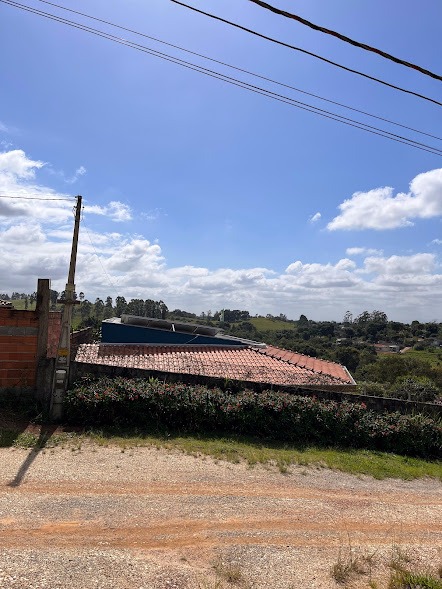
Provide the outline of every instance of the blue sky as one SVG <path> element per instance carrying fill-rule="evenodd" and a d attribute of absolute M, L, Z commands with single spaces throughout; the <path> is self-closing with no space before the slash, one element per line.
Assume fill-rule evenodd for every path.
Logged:
<path fill-rule="evenodd" d="M 168 306 L 197 312 L 239 307 L 254 313 L 341 320 L 345 311 L 384 310 L 392 320 L 441 320 L 442 170 L 441 158 L 314 115 L 64 25 L 0 4 L 0 194 L 55 196 L 83 194 L 85 207 L 81 230 L 76 286 L 90 300 L 106 295 L 163 299 Z M 64 5 L 231 64 L 441 137 L 441 107 L 361 78 L 187 10 L 167 0 L 76 0 L 62 0 Z M 434 0 L 412 1 L 348 0 L 274 1 L 274 5 L 440 73 L 442 5 Z M 73 218 L 71 202 L 7 200 L 0 198 L 0 292 L 35 291 L 37 277 L 51 277 L 55 289 L 62 290 L 66 280 Z M 188 0 L 192 5 L 442 102 L 442 83 L 261 9 L 247 0 Z M 59 10 L 34 0 L 24 0 L 24 4 L 93 26 L 153 48 L 383 128 L 441 148 L 440 141 L 411 133 L 253 78 L 153 42 Z"/>

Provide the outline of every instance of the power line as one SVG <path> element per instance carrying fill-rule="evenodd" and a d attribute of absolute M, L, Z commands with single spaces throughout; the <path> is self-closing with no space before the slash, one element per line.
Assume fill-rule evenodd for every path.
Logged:
<path fill-rule="evenodd" d="M 261 0 L 248 0 L 274 13 L 297 21 L 306 26 L 319 32 L 333 36 L 356 47 L 375 53 L 380 56 L 396 63 L 415 70 L 425 75 L 433 78 L 442 82 L 442 76 L 420 66 L 396 57 L 384 51 L 366 44 L 362 43 L 335 31 L 315 24 L 295 14 L 277 8 Z"/>
<path fill-rule="evenodd" d="M 440 137 L 431 134 L 377 115 L 344 104 L 321 96 L 278 81 L 273 79 L 227 63 L 188 49 L 146 34 L 91 15 L 71 9 L 49 1 L 50 0 L 38 0 L 39 2 L 50 5 L 68 12 L 80 15 L 89 19 L 106 24 L 111 26 L 154 41 L 162 44 L 199 57 L 235 70 L 295 91 L 335 105 L 388 123 L 438 140 L 442 140 Z"/>
<path fill-rule="evenodd" d="M 232 26 L 274 43 L 311 56 L 339 68 L 371 80 L 391 88 L 417 97 L 435 104 L 442 107 L 442 102 L 419 93 L 401 87 L 357 70 L 343 65 L 324 57 L 304 49 L 276 39 L 253 30 L 223 18 L 201 10 L 177 0 L 170 0 L 170 1 L 196 12 Z"/>
<path fill-rule="evenodd" d="M 17 199 L 31 200 L 52 201 L 64 201 L 71 202 L 74 197 L 68 198 L 47 198 L 31 196 L 24 196 L 4 195 L 0 195 L 0 198 Z"/>
<path fill-rule="evenodd" d="M 81 24 L 21 4 L 12 0 L 0 0 L 4 3 L 29 12 L 84 31 L 149 54 L 217 79 L 253 92 L 310 112 L 365 131 L 436 155 L 442 155 L 442 150 L 364 123 L 296 100 L 291 98 L 228 76 L 220 73 L 152 49 Z"/>

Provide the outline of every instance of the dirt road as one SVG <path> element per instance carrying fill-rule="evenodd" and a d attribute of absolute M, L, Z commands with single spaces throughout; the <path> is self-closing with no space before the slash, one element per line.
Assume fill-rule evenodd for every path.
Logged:
<path fill-rule="evenodd" d="M 96 588 L 159 589 L 215 588 L 218 580 L 222 585 L 261 588 L 315 587 L 326 588 L 338 586 L 329 571 L 335 562 L 358 558 L 364 562 L 365 575 L 355 575 L 353 586 L 368 587 L 369 576 L 384 575 L 394 552 L 405 558 L 412 558 L 420 568 L 442 563 L 442 483 L 432 480 L 406 481 L 375 481 L 367 477 L 358 478 L 324 469 L 294 468 L 287 474 L 280 474 L 276 469 L 226 463 L 148 448 L 126 450 L 88 446 L 79 450 L 56 448 L 37 453 L 14 449 L 1 449 L 0 526 L 0 587 L 16 589 Z"/>

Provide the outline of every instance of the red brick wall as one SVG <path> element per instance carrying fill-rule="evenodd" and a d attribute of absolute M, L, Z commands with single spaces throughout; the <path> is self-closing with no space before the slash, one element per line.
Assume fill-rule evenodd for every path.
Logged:
<path fill-rule="evenodd" d="M 34 387 L 36 376 L 36 363 L 38 318 L 35 311 L 22 311 L 0 307 L 0 388 L 20 387 Z"/>
<path fill-rule="evenodd" d="M 61 331 L 62 312 L 50 312 L 49 315 L 48 331 L 47 352 L 47 358 L 54 358 L 57 356 L 57 352 L 58 348 Z"/>

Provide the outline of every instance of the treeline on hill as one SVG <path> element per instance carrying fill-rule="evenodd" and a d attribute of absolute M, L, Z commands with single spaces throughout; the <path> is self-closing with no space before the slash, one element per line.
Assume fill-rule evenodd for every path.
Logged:
<path fill-rule="evenodd" d="M 442 401 L 442 324 L 434 322 L 422 323 L 416 320 L 408 324 L 388 320 L 387 314 L 381 311 L 364 312 L 354 318 L 348 311 L 341 322 L 309 320 L 304 314 L 297 320 L 290 320 L 283 314 L 278 315 L 252 316 L 249 311 L 225 309 L 213 312 L 209 310 L 198 315 L 180 309 L 170 310 L 163 301 L 136 299 L 127 300 L 120 295 L 114 300 L 109 296 L 104 299 L 97 298 L 91 303 L 81 291 L 77 297 L 81 304 L 74 306 L 73 326 L 77 329 L 90 326 L 96 329 L 98 339 L 102 319 L 127 314 L 181 321 L 197 322 L 222 328 L 226 334 L 263 342 L 311 356 L 330 360 L 345 365 L 356 379 L 362 393 L 425 401 Z M 21 299 L 21 308 L 32 308 L 37 294 L 12 293 L 11 298 L 6 294 L 0 294 L 0 298 L 8 300 Z M 410 348 L 405 354 L 376 354 L 375 345 L 381 341 L 402 350 Z M 63 294 L 51 290 L 51 304 L 54 309 Z"/>

